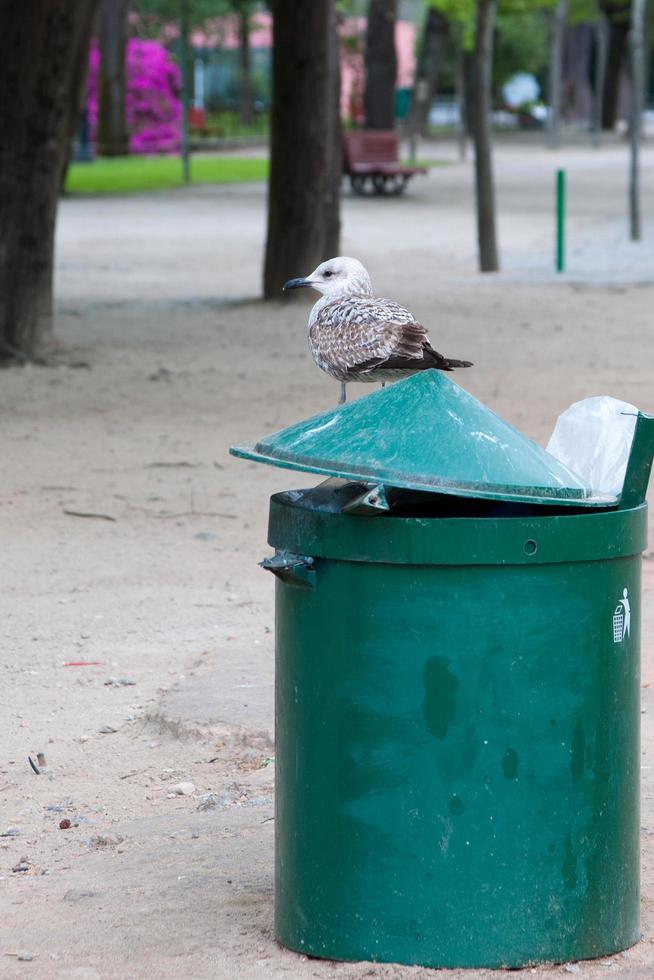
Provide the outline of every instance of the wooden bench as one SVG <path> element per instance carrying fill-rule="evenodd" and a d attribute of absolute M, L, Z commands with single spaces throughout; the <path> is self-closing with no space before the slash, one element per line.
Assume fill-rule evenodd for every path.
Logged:
<path fill-rule="evenodd" d="M 343 141 L 344 173 L 349 176 L 352 189 L 356 194 L 402 194 L 409 179 L 416 174 L 427 174 L 427 169 L 423 167 L 402 166 L 399 159 L 399 140 L 395 131 L 375 130 L 363 130 L 344 133 Z"/>
<path fill-rule="evenodd" d="M 209 135 L 210 131 L 207 122 L 207 113 L 202 109 L 194 107 L 189 107 L 188 112 L 188 121 L 189 129 L 196 132 L 205 137 Z"/>

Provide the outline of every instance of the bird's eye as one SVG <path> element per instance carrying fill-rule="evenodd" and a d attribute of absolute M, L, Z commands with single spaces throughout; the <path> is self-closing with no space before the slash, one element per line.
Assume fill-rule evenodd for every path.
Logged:
<path fill-rule="evenodd" d="M 333 275 L 333 271 L 331 270 L 325 270 L 324 273 L 323 272 L 325 278 L 328 278 L 332 276 Z"/>

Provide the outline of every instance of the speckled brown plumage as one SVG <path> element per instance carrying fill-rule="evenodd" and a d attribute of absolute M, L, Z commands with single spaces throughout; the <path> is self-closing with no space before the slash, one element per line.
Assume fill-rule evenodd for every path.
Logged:
<path fill-rule="evenodd" d="M 426 328 L 406 309 L 391 300 L 374 297 L 369 275 L 358 259 L 338 257 L 322 263 L 307 279 L 289 280 L 284 289 L 311 286 L 323 294 L 311 310 L 308 333 L 309 345 L 314 360 L 321 369 L 344 384 L 351 381 L 380 382 L 397 379 L 421 370 L 432 368 L 447 370 L 471 366 L 471 362 L 445 357 L 432 347 Z"/>
<path fill-rule="evenodd" d="M 435 350 L 430 344 L 426 328 L 415 320 L 409 311 L 390 300 L 355 296 L 321 304 L 309 325 L 309 346 L 317 365 L 328 374 L 343 382 L 392 380 L 426 368 L 435 368 L 443 370 L 469 366 L 469 362 L 448 359 Z"/>

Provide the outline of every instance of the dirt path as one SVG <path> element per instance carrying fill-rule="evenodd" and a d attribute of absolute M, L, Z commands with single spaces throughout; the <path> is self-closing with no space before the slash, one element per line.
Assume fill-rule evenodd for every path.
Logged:
<path fill-rule="evenodd" d="M 17 834 L 0 838 L 0 977 L 95 978 L 347 977 L 420 978 L 433 975 L 417 968 L 321 963 L 280 950 L 272 940 L 272 583 L 255 565 L 265 553 L 267 497 L 275 490 L 306 484 L 308 478 L 234 460 L 226 450 L 333 404 L 337 387 L 312 366 L 304 342 L 305 307 L 257 303 L 264 222 L 264 187 L 247 185 L 110 200 L 63 202 L 58 249 L 58 336 L 66 350 L 60 367 L 13 370 L 0 374 L 4 474 L 0 499 L 2 525 L 0 834 L 14 827 Z M 476 361 L 465 387 L 531 436 L 545 441 L 559 412 L 581 396 L 608 392 L 652 411 L 654 226 L 646 222 L 647 243 L 638 247 L 624 241 L 623 148 L 547 156 L 538 150 L 507 147 L 498 154 L 504 273 L 482 279 L 476 275 L 469 169 L 456 164 L 438 169 L 398 201 L 345 200 L 343 250 L 365 261 L 379 290 L 411 306 L 446 353 Z M 643 690 L 643 939 L 632 951 L 578 968 L 580 976 L 650 977 L 654 969 L 654 701 L 647 685 Z M 563 162 L 569 169 L 571 273 L 556 281 L 552 267 L 551 171 Z M 643 684 L 654 682 L 654 569 L 649 557 L 644 563 Z M 647 151 L 645 173 L 648 213 L 654 214 L 653 151 Z M 36 777 L 26 760 L 43 750 L 48 771 Z M 562 966 L 529 970 L 538 977 L 568 975 Z M 188 796 L 172 793 L 181 782 L 194 784 Z"/>

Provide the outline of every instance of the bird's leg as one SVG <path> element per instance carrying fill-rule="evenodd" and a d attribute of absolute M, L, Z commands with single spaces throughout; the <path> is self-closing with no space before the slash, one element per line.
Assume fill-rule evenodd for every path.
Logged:
<path fill-rule="evenodd" d="M 344 404 L 346 401 L 346 383 L 342 382 L 340 387 L 340 391 L 339 404 Z"/>
<path fill-rule="evenodd" d="M 381 382 L 381 387 L 382 389 L 385 388 L 386 384 L 386 382 Z"/>

